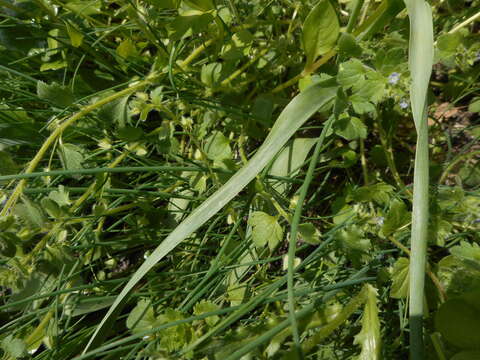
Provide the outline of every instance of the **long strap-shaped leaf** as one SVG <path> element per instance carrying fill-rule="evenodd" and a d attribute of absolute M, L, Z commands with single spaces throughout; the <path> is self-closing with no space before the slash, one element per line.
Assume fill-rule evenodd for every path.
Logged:
<path fill-rule="evenodd" d="M 145 274 L 179 244 L 205 223 L 222 208 L 246 186 L 271 160 L 305 121 L 321 108 L 330 104 L 335 97 L 337 89 L 336 87 L 323 88 L 320 83 L 309 88 L 295 97 L 284 109 L 275 123 L 265 141 L 251 160 L 226 183 L 197 208 L 182 222 L 174 230 L 153 252 L 133 275 L 117 297 L 91 338 L 83 353 L 87 351 L 90 347 L 98 345 L 106 334 L 109 324 L 113 321 L 132 288 L 142 279 Z"/>
<path fill-rule="evenodd" d="M 410 272 L 410 299 L 409 303 L 410 311 L 410 346 L 411 360 L 424 359 L 423 338 L 423 307 L 427 238 L 429 211 L 428 197 L 429 179 L 428 135 L 427 114 L 427 91 L 433 64 L 433 29 L 431 7 L 423 0 L 405 0 L 410 21 L 409 64 L 411 76 L 410 96 L 413 116 L 417 133 L 417 141 L 415 161 L 412 222 Z"/>

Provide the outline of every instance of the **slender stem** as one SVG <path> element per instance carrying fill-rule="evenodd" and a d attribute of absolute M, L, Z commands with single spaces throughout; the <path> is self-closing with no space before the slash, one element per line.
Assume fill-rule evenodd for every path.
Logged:
<path fill-rule="evenodd" d="M 351 33 L 356 23 L 362 7 L 364 3 L 364 0 L 355 0 L 355 3 L 346 28 L 345 32 L 347 33 Z"/>
<path fill-rule="evenodd" d="M 226 86 L 227 85 L 237 77 L 242 74 L 245 70 L 253 64 L 264 55 L 269 51 L 269 48 L 262 49 L 259 53 L 237 70 L 230 75 L 229 77 L 222 81 L 220 85 L 222 86 Z"/>
<path fill-rule="evenodd" d="M 49 136 L 42 145 L 30 163 L 25 171 L 26 174 L 32 173 L 36 168 L 47 151 L 50 147 L 63 132 L 67 128 L 84 116 L 90 113 L 104 105 L 117 99 L 131 94 L 147 86 L 156 78 L 158 74 L 153 73 L 144 80 L 140 81 L 125 89 L 85 107 L 81 110 L 61 123 Z M 26 179 L 22 179 L 17 185 L 0 213 L 0 216 L 5 216 L 11 207 L 15 204 L 23 189 L 26 183 Z"/>
<path fill-rule="evenodd" d="M 308 68 L 309 69 L 304 69 L 301 73 L 292 78 L 286 82 L 278 86 L 272 90 L 272 94 L 280 91 L 295 84 L 300 79 L 309 75 L 315 71 L 329 60 L 337 54 L 336 50 L 332 49 Z"/>
<path fill-rule="evenodd" d="M 365 154 L 365 148 L 364 139 L 360 139 L 359 141 L 360 145 L 361 163 L 364 181 L 364 185 L 368 185 L 369 183 L 369 178 L 368 173 L 367 162 Z"/>
<path fill-rule="evenodd" d="M 387 135 L 381 124 L 376 123 L 375 121 L 374 125 L 377 129 L 380 135 L 380 140 L 383 148 L 387 163 L 389 169 L 397 185 L 401 190 L 405 189 L 407 193 L 411 196 L 411 192 L 407 189 L 405 184 L 401 178 L 396 167 L 395 161 L 393 153 L 393 150 L 391 146 L 390 141 L 388 141 Z"/>
<path fill-rule="evenodd" d="M 319 343 L 328 336 L 351 316 L 367 299 L 368 293 L 368 289 L 365 285 L 360 292 L 352 299 L 348 303 L 337 316 L 324 326 L 316 333 L 305 342 L 304 347 L 305 352 L 308 353 L 312 351 Z"/>
<path fill-rule="evenodd" d="M 446 167 L 441 176 L 438 184 L 442 184 L 446 179 L 450 171 L 460 162 L 465 161 L 480 154 L 480 150 L 476 150 L 465 154 L 460 155 L 455 159 Z"/>
<path fill-rule="evenodd" d="M 71 207 L 70 211 L 73 213 L 78 209 L 81 205 L 90 195 L 94 190 L 96 186 L 96 182 L 93 182 L 84 193 L 81 197 L 79 197 Z M 127 156 L 128 152 L 126 151 L 125 151 L 114 160 L 108 167 L 109 169 L 113 168 L 121 162 Z"/>
<path fill-rule="evenodd" d="M 296 244 L 298 233 L 298 229 L 305 200 L 309 187 L 313 178 L 314 173 L 323 145 L 326 136 L 335 118 L 332 116 L 326 123 L 316 144 L 313 155 L 310 161 L 304 182 L 300 190 L 299 196 L 291 224 L 291 233 L 289 242 L 288 257 L 287 283 L 288 301 L 289 315 L 295 347 L 300 358 L 303 356 L 300 345 L 300 337 L 295 312 L 294 281 L 294 273 L 295 271 L 294 264 L 296 249 Z"/>
<path fill-rule="evenodd" d="M 468 25 L 476 20 L 480 18 L 480 12 L 477 12 L 477 13 L 466 20 L 453 28 L 447 33 L 450 34 L 451 34 Z"/>
<path fill-rule="evenodd" d="M 180 63 L 180 68 L 184 70 L 186 70 L 186 69 L 190 63 L 194 60 L 209 46 L 216 40 L 214 39 L 210 39 L 201 45 L 193 51 L 192 52 L 187 58 Z"/>

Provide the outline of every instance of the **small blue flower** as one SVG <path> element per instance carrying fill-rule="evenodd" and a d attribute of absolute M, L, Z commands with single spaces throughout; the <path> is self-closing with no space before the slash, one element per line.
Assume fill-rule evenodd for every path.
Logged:
<path fill-rule="evenodd" d="M 400 74 L 396 72 L 394 72 L 390 74 L 388 78 L 388 82 L 393 85 L 397 84 L 400 78 Z"/>
<path fill-rule="evenodd" d="M 406 100 L 402 100 L 399 104 L 399 105 L 401 109 L 405 109 L 408 108 L 409 105 L 407 101 Z"/>

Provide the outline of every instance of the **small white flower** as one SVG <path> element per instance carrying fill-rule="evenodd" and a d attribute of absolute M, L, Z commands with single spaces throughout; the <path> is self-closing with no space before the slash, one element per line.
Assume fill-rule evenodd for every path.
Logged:
<path fill-rule="evenodd" d="M 383 217 L 376 217 L 375 220 L 378 226 L 383 226 L 385 218 Z"/>

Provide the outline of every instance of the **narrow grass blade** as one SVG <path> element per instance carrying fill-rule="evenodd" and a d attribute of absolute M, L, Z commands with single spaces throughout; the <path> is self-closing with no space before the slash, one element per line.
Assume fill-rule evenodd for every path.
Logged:
<path fill-rule="evenodd" d="M 428 197 L 429 175 L 428 136 L 427 113 L 427 91 L 433 64 L 433 28 L 431 8 L 424 0 L 405 0 L 410 20 L 409 65 L 411 76 L 410 96 L 413 116 L 417 133 L 417 142 L 415 160 L 411 245 L 410 278 L 409 277 L 410 298 L 409 302 L 410 314 L 410 353 L 413 360 L 424 358 L 423 337 L 423 307 L 427 238 L 429 211 Z"/>
<path fill-rule="evenodd" d="M 251 160 L 226 183 L 209 198 L 197 208 L 181 223 L 175 229 L 153 252 L 133 275 L 129 281 L 122 290 L 94 333 L 86 347 L 84 353 L 91 347 L 101 343 L 111 322 L 114 321 L 116 315 L 125 301 L 129 293 L 145 274 L 179 244 L 204 224 L 244 188 L 271 160 L 305 121 L 320 109 L 330 104 L 335 97 L 337 89 L 334 87 L 324 88 L 319 84 L 309 88 L 294 98 L 281 113 L 265 141 Z"/>

